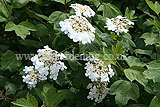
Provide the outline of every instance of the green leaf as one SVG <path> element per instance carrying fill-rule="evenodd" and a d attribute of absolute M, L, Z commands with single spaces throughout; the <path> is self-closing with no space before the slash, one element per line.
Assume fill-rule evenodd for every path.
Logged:
<path fill-rule="evenodd" d="M 68 63 L 70 67 L 73 71 L 78 71 L 79 67 L 83 65 L 81 64 L 75 59 L 72 60 L 68 60 Z M 67 53 L 67 56 L 75 56 L 73 54 Z"/>
<path fill-rule="evenodd" d="M 160 82 L 160 77 L 159 79 L 160 73 L 160 61 L 159 60 L 157 61 L 153 61 L 149 63 L 146 65 L 148 69 L 145 71 L 143 73 L 145 77 L 145 78 L 150 79 L 152 79 L 154 83 L 155 82 Z"/>
<path fill-rule="evenodd" d="M 15 72 L 17 68 L 21 66 L 21 62 L 17 60 L 16 56 L 15 55 L 12 51 L 8 50 L 7 52 L 2 55 L 0 65 L 0 69 L 5 71 L 5 70 L 9 69 L 9 71 L 14 72 Z"/>
<path fill-rule="evenodd" d="M 48 107 L 52 107 L 50 106 L 53 105 L 53 107 L 55 107 L 54 102 L 55 104 L 54 100 L 56 93 L 56 89 L 52 86 L 48 84 L 47 84 L 45 85 L 44 85 L 42 90 L 41 90 L 38 88 L 35 89 L 36 93 L 41 99 L 43 101 L 47 104 Z"/>
<path fill-rule="evenodd" d="M 155 96 L 152 100 L 149 107 L 160 107 L 160 100 Z"/>
<path fill-rule="evenodd" d="M 129 82 L 125 80 L 119 80 L 115 82 L 111 85 L 110 90 L 111 95 L 116 95 L 115 98 L 116 104 L 118 104 L 120 106 L 126 105 L 129 99 L 136 100 L 138 99 L 139 95 L 139 88 L 135 83 Z"/>
<path fill-rule="evenodd" d="M 64 20 L 68 18 L 68 14 L 60 11 L 56 11 L 54 12 L 50 15 L 48 19 L 49 23 L 54 24 L 54 29 L 56 30 L 60 30 L 60 27 L 59 22 Z"/>
<path fill-rule="evenodd" d="M 128 69 L 125 69 L 124 72 L 126 77 L 132 82 L 134 80 L 136 80 L 137 81 L 145 87 L 147 85 L 148 81 L 148 80 L 144 78 L 143 71 L 146 70 L 142 67 L 134 66 Z"/>
<path fill-rule="evenodd" d="M 151 50 L 145 50 L 139 49 L 135 49 L 135 53 L 138 54 L 147 55 L 151 56 L 152 52 Z"/>
<path fill-rule="evenodd" d="M 131 12 L 128 7 L 127 7 L 125 11 L 125 17 L 130 20 L 132 20 L 136 18 L 136 16 L 134 16 L 135 12 L 135 10 L 131 10 Z"/>
<path fill-rule="evenodd" d="M 149 69 L 145 71 L 143 72 L 145 73 L 143 73 L 146 79 L 152 79 L 154 83 L 155 82 L 160 82 L 160 77 L 159 79 L 160 75 L 160 69 Z"/>
<path fill-rule="evenodd" d="M 27 99 L 23 98 L 21 98 L 13 102 L 11 102 L 15 105 L 22 107 L 38 107 L 38 103 L 35 97 L 29 94 L 27 94 Z"/>
<path fill-rule="evenodd" d="M 126 107 L 149 107 L 147 105 L 139 104 L 130 104 L 130 105 Z"/>
<path fill-rule="evenodd" d="M 147 21 L 154 25 L 159 32 L 160 29 L 160 21 L 157 19 L 155 18 L 153 19 L 149 18 L 151 19 L 147 19 Z"/>
<path fill-rule="evenodd" d="M 126 60 L 128 64 L 130 67 L 135 66 L 139 66 L 144 67 L 145 65 L 145 63 L 141 62 L 140 59 L 133 56 L 129 56 Z"/>
<path fill-rule="evenodd" d="M 58 106 L 58 104 L 62 102 L 65 98 L 66 94 L 66 90 L 59 90 L 56 95 L 54 99 L 55 99 L 54 102 L 55 102 L 54 105 L 57 106 Z M 52 107 L 54 106 L 49 106 Z"/>
<path fill-rule="evenodd" d="M 122 35 L 122 41 L 120 42 L 123 42 L 124 47 L 128 49 L 128 47 L 131 51 L 131 47 L 136 47 L 135 43 L 132 41 L 132 37 L 129 33 L 125 33 L 123 34 Z"/>
<path fill-rule="evenodd" d="M 21 39 L 20 42 L 21 44 L 27 47 L 29 46 L 37 48 L 41 48 L 43 45 L 41 42 L 33 40 L 28 39 L 24 40 Z"/>
<path fill-rule="evenodd" d="M 37 31 L 35 32 L 33 32 L 33 37 L 40 38 L 38 37 L 42 38 L 46 38 L 48 35 L 47 27 L 43 24 L 37 24 L 36 27 Z"/>
<path fill-rule="evenodd" d="M 154 61 L 153 61 L 147 64 L 147 68 L 150 69 L 160 69 L 160 60 L 156 60 Z"/>
<path fill-rule="evenodd" d="M 95 33 L 95 37 L 99 44 L 101 44 L 104 48 L 104 46 L 103 42 L 102 42 L 100 37 Z"/>
<path fill-rule="evenodd" d="M 73 80 L 72 81 L 73 87 L 78 88 L 82 87 L 80 86 L 87 87 L 88 83 L 89 85 L 89 80 L 87 77 L 86 79 L 84 67 L 83 66 L 79 66 L 77 71 L 72 72 Z"/>
<path fill-rule="evenodd" d="M 35 2 L 36 4 L 41 5 L 42 4 L 42 0 L 29 0 Z"/>
<path fill-rule="evenodd" d="M 93 3 L 97 6 L 95 7 L 98 7 L 100 3 L 100 0 L 85 0 Z"/>
<path fill-rule="evenodd" d="M 60 21 L 61 17 L 63 17 L 64 14 L 66 14 L 60 11 L 56 11 L 54 12 L 50 15 L 48 21 L 49 19 L 49 23 L 55 23 L 56 21 Z"/>
<path fill-rule="evenodd" d="M 47 21 L 48 21 L 48 17 L 44 15 L 36 13 L 35 14 L 35 15 Z"/>
<path fill-rule="evenodd" d="M 22 22 L 17 25 L 20 25 L 25 27 L 29 30 L 32 31 L 36 31 L 36 28 L 32 23 L 25 21 Z"/>
<path fill-rule="evenodd" d="M 21 8 L 25 6 L 29 1 L 30 0 L 13 0 L 12 6 L 14 7 L 12 8 Z"/>
<path fill-rule="evenodd" d="M 96 35 L 99 37 L 95 39 L 99 40 L 98 39 L 98 38 L 102 41 L 99 41 L 99 45 L 100 44 L 103 46 L 108 47 L 108 45 L 112 44 L 112 40 L 113 40 L 111 36 L 106 33 L 102 33 L 95 25 L 94 28 L 96 28 L 95 36 Z M 102 25 L 106 22 L 105 21 L 103 23 L 102 19 L 103 20 L 102 18 L 104 18 L 100 15 L 98 15 L 100 19 L 97 19 L 96 24 L 97 22 L 98 28 L 99 26 L 101 30 L 102 28 L 105 32 L 105 29 L 102 27 L 106 25 Z M 104 19 L 105 20 L 107 19 Z"/>
<path fill-rule="evenodd" d="M 160 39 L 159 39 L 157 34 L 151 33 L 145 33 L 140 37 L 146 40 L 143 41 L 146 43 L 146 47 L 148 45 L 152 45 L 158 43 L 160 43 Z"/>
<path fill-rule="evenodd" d="M 23 39 L 25 39 L 27 35 L 30 35 L 30 31 L 36 31 L 36 28 L 33 24 L 26 21 L 24 21 L 22 22 L 17 25 L 12 22 L 10 22 L 6 25 L 5 30 L 6 31 L 13 31 L 14 30 L 17 35 L 18 36 L 19 36 Z"/>
<path fill-rule="evenodd" d="M 3 76 L 0 76 L 0 81 L 1 79 L 0 84 L 0 86 L 3 87 L 4 87 L 7 80 L 7 77 Z"/>
<path fill-rule="evenodd" d="M 122 42 L 118 41 L 120 42 L 117 42 L 116 46 L 112 45 L 112 51 L 115 58 L 117 58 L 122 54 L 124 50 Z"/>
<path fill-rule="evenodd" d="M 58 2 L 64 4 L 65 4 L 71 1 L 72 0 L 54 0 L 52 1 Z"/>
<path fill-rule="evenodd" d="M 17 90 L 17 86 L 15 84 L 7 82 L 4 88 L 5 88 L 6 91 L 7 89 L 6 95 L 15 94 Z"/>
<path fill-rule="evenodd" d="M 79 45 L 80 51 L 80 53 L 83 53 L 95 51 L 99 50 L 101 47 L 101 45 L 96 41 L 91 42 L 93 43 L 81 44 Z"/>
<path fill-rule="evenodd" d="M 145 71 L 144 71 L 143 75 L 144 73 L 145 78 L 150 79 L 152 79 L 154 83 L 155 82 L 160 82 L 160 77 L 159 79 L 160 73 L 160 61 L 159 60 L 157 61 L 153 61 L 149 63 L 146 65 L 148 69 Z"/>
<path fill-rule="evenodd" d="M 5 31 L 10 31 L 15 30 L 16 25 L 12 22 L 9 22 L 6 26 Z"/>
<path fill-rule="evenodd" d="M 53 36 L 55 36 L 53 41 L 52 42 L 52 47 L 53 47 L 58 51 L 62 51 L 66 49 L 71 47 L 71 43 L 70 45 L 71 41 L 68 37 L 68 36 L 61 32 L 58 33 L 57 33 Z"/>
<path fill-rule="evenodd" d="M 87 92 L 86 87 L 80 87 L 78 92 L 76 93 L 75 97 L 76 99 L 74 100 L 76 100 L 74 105 L 70 107 L 95 107 L 94 102 L 90 100 L 88 100 L 86 95 L 88 95 L 88 90 Z M 103 107 L 104 106 L 100 106 L 98 107 Z M 98 104 L 96 105 L 98 106 Z"/>
<path fill-rule="evenodd" d="M 109 3 L 108 4 L 104 4 L 103 11 L 103 17 L 108 18 L 113 18 L 119 15 L 123 15 L 122 14 L 118 7 L 116 7 L 116 6 Z"/>
<path fill-rule="evenodd" d="M 64 100 L 66 94 L 65 90 L 59 90 L 57 93 L 56 90 L 52 85 L 46 84 L 44 84 L 42 89 L 39 88 L 35 88 L 36 93 L 40 98 L 40 99 L 46 103 L 47 107 L 55 107 L 61 102 Z"/>
<path fill-rule="evenodd" d="M 2 2 L 1 1 L 0 10 L 0 22 L 2 22 L 7 21 L 10 16 L 12 11 L 10 6 L 6 4 L 6 5 Z"/>
<path fill-rule="evenodd" d="M 156 1 L 155 3 L 151 2 L 153 1 L 145 0 L 148 6 L 158 15 L 159 15 L 160 11 L 160 4 Z"/>

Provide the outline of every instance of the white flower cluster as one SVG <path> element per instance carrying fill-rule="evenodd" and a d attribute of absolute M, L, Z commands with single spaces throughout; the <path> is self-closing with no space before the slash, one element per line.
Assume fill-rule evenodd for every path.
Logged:
<path fill-rule="evenodd" d="M 25 66 L 25 69 L 22 71 L 24 71 L 26 75 L 24 75 L 22 76 L 23 80 L 23 82 L 27 83 L 29 89 L 35 88 L 37 83 L 41 80 L 46 80 L 47 78 L 46 77 L 48 74 L 48 68 L 44 68 L 43 71 L 46 73 L 44 74 L 43 72 L 39 72 L 37 68 L 36 70 L 34 66 L 28 66 L 30 67 Z"/>
<path fill-rule="evenodd" d="M 87 98 L 92 100 L 95 99 L 95 102 L 99 103 L 104 99 L 108 92 L 107 84 L 110 82 L 110 78 L 114 76 L 113 68 L 112 70 L 110 63 L 108 66 L 104 65 L 104 62 L 96 58 L 93 57 L 87 60 L 88 62 L 84 65 L 86 65 L 85 67 L 86 71 L 85 76 L 89 78 L 94 83 L 91 83 L 92 85 L 89 84 L 88 89 L 90 89 L 90 90 L 89 94 Z"/>
<path fill-rule="evenodd" d="M 81 42 L 83 43 L 81 44 L 92 43 L 90 42 L 94 41 L 95 35 L 94 36 L 95 30 L 95 29 L 88 21 L 85 17 L 73 15 L 74 16 L 70 16 L 69 19 L 67 19 L 63 21 L 60 22 L 61 30 L 63 32 L 66 34 L 68 34 L 68 36 L 71 40 L 72 38 L 74 42 L 82 41 Z"/>
<path fill-rule="evenodd" d="M 89 80 L 90 78 L 92 82 L 96 81 L 105 82 L 110 82 L 109 79 L 110 78 L 114 75 L 113 68 L 112 70 L 111 65 L 105 66 L 103 61 L 99 60 L 93 60 L 95 61 L 91 62 L 90 61 L 85 64 L 86 66 L 85 67 L 86 71 L 85 76 L 89 77 Z"/>
<path fill-rule="evenodd" d="M 102 102 L 102 101 L 106 96 L 109 90 L 107 87 L 107 83 L 105 82 L 94 82 L 96 83 L 92 83 L 88 84 L 87 89 L 90 89 L 89 96 L 88 94 L 87 98 L 93 100 L 95 99 L 95 102 L 99 103 Z"/>
<path fill-rule="evenodd" d="M 106 20 L 106 26 L 104 27 L 109 28 L 107 29 L 115 32 L 118 34 L 116 35 L 118 35 L 123 32 L 127 33 L 129 30 L 127 28 L 128 25 L 134 25 L 134 23 L 128 19 L 125 18 L 127 17 L 123 17 L 119 15 L 120 16 L 118 16 L 114 18 L 109 19 L 108 17 Z"/>
<path fill-rule="evenodd" d="M 71 7 L 74 9 L 77 16 L 82 16 L 82 15 L 86 17 L 90 17 L 89 18 L 95 15 L 95 13 L 90 7 L 86 5 L 79 4 L 75 3 L 77 4 L 71 4 L 70 8 Z"/>
<path fill-rule="evenodd" d="M 73 42 L 82 42 L 82 44 L 91 43 L 93 40 L 94 42 L 95 37 L 94 32 L 95 34 L 95 29 L 84 16 L 89 17 L 94 16 L 95 14 L 93 10 L 88 6 L 84 6 L 80 4 L 72 4 L 71 7 L 75 9 L 76 13 L 76 15 L 73 15 L 68 18 L 70 19 L 65 19 L 65 20 L 60 22 L 61 31 L 68 35 L 69 38 L 73 40 Z"/>
<path fill-rule="evenodd" d="M 27 65 L 24 70 L 26 75 L 21 77 L 23 77 L 23 82 L 27 83 L 28 84 L 28 88 L 31 88 L 29 89 L 36 87 L 37 82 L 41 80 L 47 80 L 47 76 L 49 75 L 50 79 L 56 80 L 58 76 L 58 74 L 60 70 L 62 71 L 66 69 L 67 69 L 67 68 L 62 60 L 65 58 L 65 55 L 61 53 L 56 52 L 58 51 L 53 50 L 47 46 L 44 46 L 44 49 L 39 49 L 37 52 L 38 54 L 32 57 L 31 60 L 34 66 L 27 67 Z"/>

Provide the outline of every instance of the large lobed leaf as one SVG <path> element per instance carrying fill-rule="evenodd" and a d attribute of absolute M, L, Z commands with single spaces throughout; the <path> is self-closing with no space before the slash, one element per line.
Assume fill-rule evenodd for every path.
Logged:
<path fill-rule="evenodd" d="M 22 107 L 38 107 L 38 103 L 35 97 L 30 94 L 27 94 L 27 99 L 23 98 L 21 98 L 13 102 L 11 102 L 15 105 Z"/>
<path fill-rule="evenodd" d="M 18 36 L 19 36 L 23 39 L 25 39 L 27 35 L 30 35 L 31 34 L 30 31 L 36 31 L 36 30 L 35 26 L 31 23 L 26 21 L 24 21 L 22 22 L 17 25 L 12 22 L 10 22 L 6 25 L 5 30 L 6 31 L 13 31 L 14 30 L 17 35 Z"/>
<path fill-rule="evenodd" d="M 119 15 L 122 15 L 121 10 L 120 12 L 119 8 L 116 7 L 116 6 L 109 3 L 108 4 L 104 4 L 103 9 L 103 17 L 108 18 L 113 18 Z"/>
<path fill-rule="evenodd" d="M 42 3 L 42 0 L 13 0 L 13 8 L 21 8 L 25 6 L 29 1 L 34 2 L 39 5 L 43 4 Z"/>
<path fill-rule="evenodd" d="M 143 72 L 145 73 L 143 73 L 145 77 L 145 78 L 153 80 L 153 82 L 160 82 L 160 77 L 159 79 L 160 75 L 160 61 L 153 61 L 149 63 L 148 62 L 147 67 L 148 69 Z"/>
<path fill-rule="evenodd" d="M 0 69 L 6 71 L 4 70 L 8 70 L 12 72 L 15 72 L 17 68 L 21 66 L 21 62 L 19 60 L 18 61 L 16 56 L 12 51 L 8 50 L 7 52 L 2 55 L 0 65 Z"/>
<path fill-rule="evenodd" d="M 0 1 L 0 22 L 3 22 L 8 20 L 11 14 L 12 10 L 11 11 L 11 6 L 8 5 Z"/>
<path fill-rule="evenodd" d="M 52 85 L 46 84 L 44 85 L 43 85 L 42 89 L 39 88 L 35 88 L 36 93 L 40 98 L 40 99 L 46 103 L 47 107 L 57 107 L 60 102 L 64 100 L 66 93 L 66 91 L 64 90 L 58 90 L 60 91 L 56 92 L 56 87 L 55 89 Z"/>
<path fill-rule="evenodd" d="M 139 95 L 139 89 L 138 85 L 137 85 L 134 83 L 124 80 L 119 80 L 117 81 L 111 85 L 110 89 L 110 93 L 113 95 L 117 95 L 115 97 L 116 104 L 118 104 L 120 106 L 126 105 L 129 99 L 135 100 L 136 101 L 138 99 Z"/>
<path fill-rule="evenodd" d="M 142 67 L 136 66 L 132 66 L 131 68 L 127 69 L 124 70 L 125 76 L 131 81 L 136 80 L 137 81 L 145 87 L 146 87 L 148 80 L 144 78 L 143 71 L 146 70 Z"/>

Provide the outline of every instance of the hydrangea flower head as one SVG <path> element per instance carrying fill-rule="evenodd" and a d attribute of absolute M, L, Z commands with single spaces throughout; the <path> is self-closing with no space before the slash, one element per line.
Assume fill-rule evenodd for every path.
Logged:
<path fill-rule="evenodd" d="M 109 28 L 107 29 L 115 32 L 118 34 L 116 35 L 118 35 L 123 32 L 127 33 L 129 30 L 127 28 L 128 25 L 134 25 L 134 23 L 128 19 L 125 18 L 127 17 L 123 17 L 119 15 L 120 16 L 118 16 L 114 18 L 109 19 L 108 17 L 106 20 L 106 26 L 104 27 Z"/>
<path fill-rule="evenodd" d="M 24 71 L 26 75 L 22 75 L 23 81 L 24 82 L 28 84 L 28 88 L 35 88 L 38 81 L 39 82 L 41 80 L 47 80 L 48 74 L 50 78 L 51 79 L 56 80 L 58 76 L 59 71 L 63 71 L 63 70 L 67 69 L 67 68 L 62 60 L 65 58 L 66 58 L 64 54 L 63 53 L 59 53 L 55 50 L 53 50 L 47 46 L 44 46 L 44 49 L 40 49 L 36 52 L 39 54 L 37 54 L 31 58 L 31 60 L 34 66 L 27 67 L 27 65 L 24 70 Z"/>
<path fill-rule="evenodd" d="M 31 89 L 36 87 L 37 83 L 41 80 L 46 80 L 47 78 L 48 73 L 48 69 L 47 68 L 43 68 L 43 71 L 42 69 L 43 72 L 39 72 L 38 70 L 33 67 L 35 66 L 28 66 L 30 67 L 26 66 L 25 67 L 23 71 L 25 72 L 25 75 L 22 76 L 23 80 L 23 82 L 27 83 L 28 88 Z"/>
<path fill-rule="evenodd" d="M 82 16 L 89 17 L 89 18 L 95 15 L 95 13 L 90 7 L 86 5 L 79 4 L 75 3 L 77 4 L 71 4 L 70 8 L 71 7 L 74 9 L 77 16 Z"/>
<path fill-rule="evenodd" d="M 110 78 L 114 75 L 113 68 L 112 70 L 111 65 L 106 66 L 105 64 L 104 66 L 104 62 L 100 60 L 95 58 L 95 60 L 93 61 L 89 61 L 85 64 L 86 66 L 85 67 L 86 71 L 85 76 L 89 77 L 89 80 L 90 78 L 92 82 L 96 81 L 100 80 L 98 81 L 105 82 L 110 82 L 109 79 Z"/>
<path fill-rule="evenodd" d="M 95 37 L 94 32 L 95 34 L 95 29 L 89 22 L 85 17 L 81 16 L 80 16 L 72 15 L 74 16 L 70 16 L 69 19 L 64 19 L 66 20 L 62 21 L 59 23 L 61 27 L 61 31 L 68 35 L 68 37 L 74 41 L 75 42 L 82 42 L 82 44 L 91 43 L 93 40 L 94 42 Z"/>
<path fill-rule="evenodd" d="M 107 87 L 107 83 L 105 82 L 96 82 L 88 84 L 87 89 L 91 90 L 90 91 L 88 96 L 86 97 L 89 99 L 93 100 L 98 103 L 102 102 L 102 101 L 106 96 L 109 90 Z"/>

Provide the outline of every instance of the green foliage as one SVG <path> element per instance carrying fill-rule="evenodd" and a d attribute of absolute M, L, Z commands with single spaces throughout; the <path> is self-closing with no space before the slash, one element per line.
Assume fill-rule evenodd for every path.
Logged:
<path fill-rule="evenodd" d="M 119 57 L 123 52 L 124 50 L 122 42 L 119 42 L 115 45 L 117 46 L 112 46 L 112 51 L 115 58 Z"/>
<path fill-rule="evenodd" d="M 59 22 L 62 21 L 68 17 L 68 15 L 67 14 L 60 11 L 56 11 L 54 12 L 50 15 L 48 21 L 50 22 L 48 23 L 54 24 L 54 27 L 52 27 L 56 30 L 60 30 Z"/>
<path fill-rule="evenodd" d="M 143 74 L 144 68 L 143 67 L 135 66 L 130 67 L 132 68 L 126 69 L 124 70 L 125 76 L 131 81 L 136 80 L 137 81 L 144 86 L 146 86 L 148 81 L 148 80 L 145 79 Z"/>
<path fill-rule="evenodd" d="M 129 107 L 160 107 L 160 2 L 157 0 L 0 0 L 0 77 L 0 107 L 15 107 L 19 106 L 24 107 L 90 107 L 122 107 L 120 106 Z M 80 55 L 74 59 L 69 59 L 63 60 L 68 69 L 59 72 L 57 80 L 48 79 L 44 81 L 38 81 L 37 87 L 29 90 L 23 80 L 22 75 L 24 75 L 24 66 L 32 66 L 30 59 L 33 56 L 29 56 L 37 53 L 35 52 L 47 44 L 50 48 L 66 55 L 75 55 L 90 54 L 103 61 L 104 61 L 105 66 L 111 65 L 115 75 L 111 78 L 107 84 L 109 91 L 101 103 L 97 103 L 93 100 L 87 99 L 90 90 L 87 87 L 89 83 L 93 83 L 86 75 L 86 70 L 85 68 L 87 61 L 81 60 Z M 70 4 L 78 3 L 89 6 L 95 13 L 95 16 L 87 19 L 95 29 L 95 39 L 92 43 L 83 44 L 80 42 L 74 42 L 63 32 L 61 30 L 59 23 L 64 20 L 75 14 L 74 9 L 71 9 Z M 118 14 L 134 22 L 134 26 L 127 26 L 128 32 L 126 33 L 120 33 L 119 35 L 105 27 L 106 25 L 106 18 L 113 18 L 118 16 Z M 23 60 L 19 59 L 16 54 L 20 54 Z"/>
<path fill-rule="evenodd" d="M 149 107 L 159 107 L 160 106 L 160 102 L 158 98 L 155 96 L 152 100 Z"/>
<path fill-rule="evenodd" d="M 42 0 L 21 0 L 23 1 L 19 0 L 13 0 L 12 4 L 13 2 L 13 8 L 21 8 L 25 6 L 29 1 L 34 2 L 40 5 L 42 4 Z"/>
<path fill-rule="evenodd" d="M 4 2 L 0 2 L 0 22 L 2 22 L 7 21 L 11 14 L 11 7 L 10 6 L 5 4 Z"/>
<path fill-rule="evenodd" d="M 22 107 L 38 107 L 38 103 L 35 97 L 30 94 L 27 94 L 27 99 L 23 98 L 17 100 L 13 102 L 11 102 L 15 105 Z"/>
<path fill-rule="evenodd" d="M 5 87 L 4 87 L 7 91 L 6 95 L 7 94 L 8 95 L 12 94 L 11 95 L 15 94 L 17 90 L 17 86 L 15 84 L 6 82 Z"/>
<path fill-rule="evenodd" d="M 145 50 L 139 49 L 135 49 L 135 53 L 138 54 L 147 55 L 151 56 L 152 52 L 151 50 Z"/>
<path fill-rule="evenodd" d="M 5 30 L 6 31 L 13 31 L 14 30 L 17 35 L 18 36 L 19 36 L 23 39 L 25 39 L 27 35 L 30 35 L 30 31 L 36 31 L 36 29 L 34 25 L 33 24 L 26 21 L 24 21 L 22 22 L 17 25 L 12 22 L 10 22 L 6 25 Z"/>
<path fill-rule="evenodd" d="M 1 64 L 0 69 L 4 71 L 7 70 L 12 71 L 10 72 L 15 72 L 17 68 L 21 66 L 21 62 L 17 60 L 17 58 L 13 52 L 9 50 L 7 52 L 2 55 L 0 64 L 0 66 Z"/>
<path fill-rule="evenodd" d="M 149 0 L 145 0 L 149 7 L 158 15 L 159 15 L 160 11 L 160 4 L 156 1 L 154 4 L 153 2 Z"/>
<path fill-rule="evenodd" d="M 126 18 L 132 20 L 136 18 L 138 17 L 134 16 L 135 15 L 135 11 L 133 10 L 130 11 L 128 7 L 127 7 L 125 11 L 125 17 L 128 17 Z"/>
<path fill-rule="evenodd" d="M 144 72 L 145 78 L 150 79 L 151 79 L 155 82 L 160 82 L 160 77 L 159 79 L 160 73 L 160 65 L 159 67 L 160 63 L 159 61 L 152 61 L 154 62 L 150 62 L 147 66 L 148 69 L 145 71 Z"/>
<path fill-rule="evenodd" d="M 141 62 L 140 59 L 137 58 L 133 56 L 129 56 L 126 60 L 128 65 L 131 67 L 134 66 L 139 66 L 144 67 L 145 65 L 145 63 Z"/>
<path fill-rule="evenodd" d="M 123 15 L 122 14 L 119 9 L 120 8 L 118 8 L 115 6 L 109 3 L 108 4 L 104 4 L 103 9 L 103 17 L 108 18 L 113 18 L 119 15 Z"/>
<path fill-rule="evenodd" d="M 160 39 L 159 39 L 157 34 L 149 33 L 145 33 L 140 37 L 146 39 L 143 41 L 147 44 L 145 45 L 152 45 L 158 43 L 160 43 Z"/>
<path fill-rule="evenodd" d="M 71 1 L 72 0 L 52 0 L 63 4 L 65 4 Z"/>
<path fill-rule="evenodd" d="M 129 99 L 135 100 L 136 101 L 138 99 L 139 95 L 139 90 L 138 85 L 137 85 L 134 83 L 129 82 L 125 80 L 119 80 L 117 81 L 111 85 L 110 89 L 110 93 L 113 95 L 117 95 L 115 96 L 116 104 L 118 104 L 120 106 L 126 105 Z"/>
<path fill-rule="evenodd" d="M 44 101 L 47 106 L 48 107 L 57 107 L 60 102 L 64 100 L 66 93 L 66 91 L 64 90 L 58 90 L 56 93 L 56 89 L 51 85 L 47 84 L 45 85 L 43 85 L 42 89 L 38 88 L 35 88 L 35 91 L 36 93 L 42 101 Z"/>

